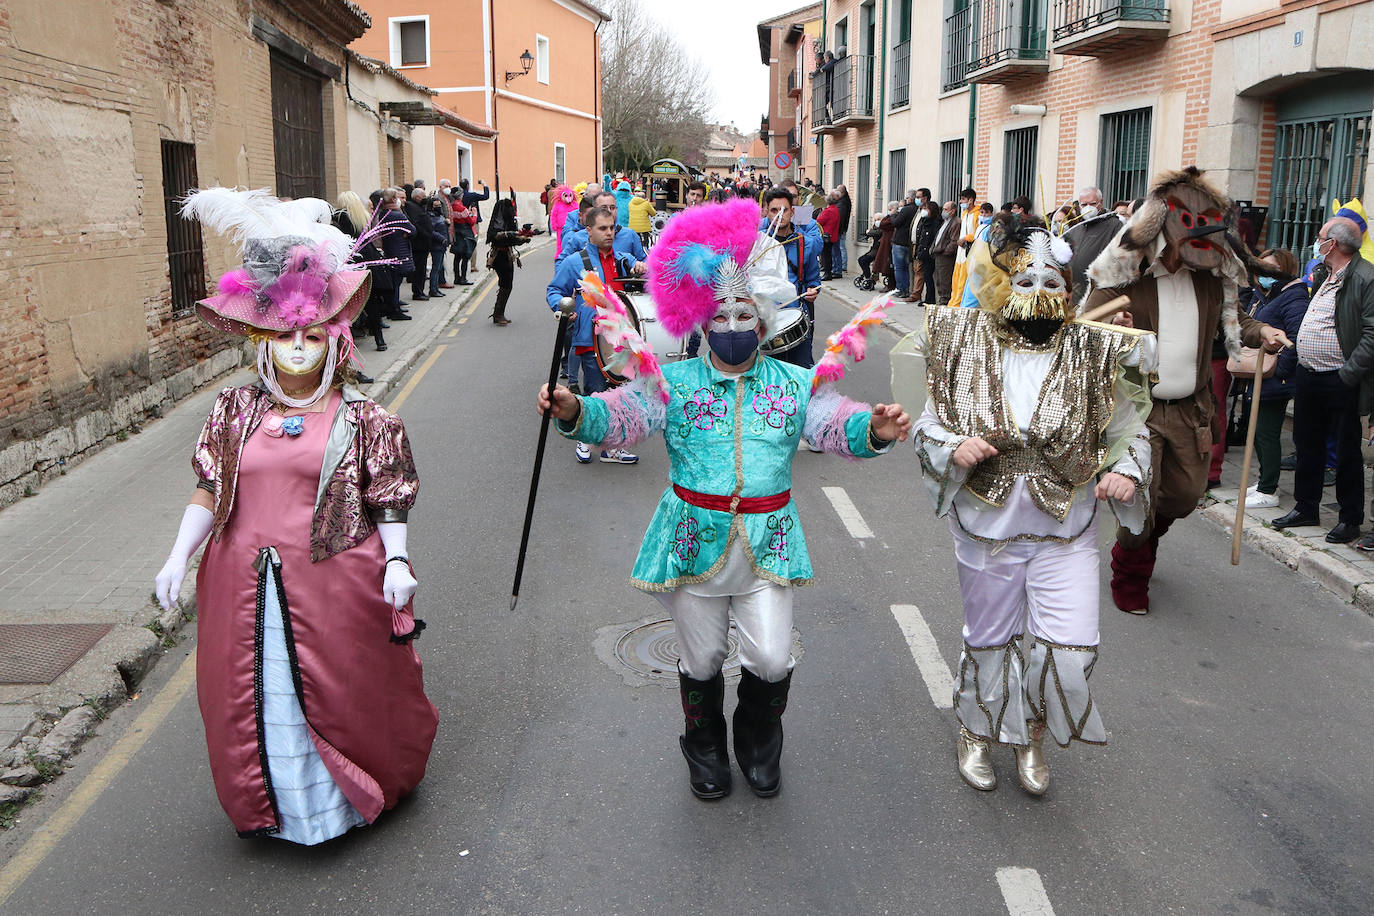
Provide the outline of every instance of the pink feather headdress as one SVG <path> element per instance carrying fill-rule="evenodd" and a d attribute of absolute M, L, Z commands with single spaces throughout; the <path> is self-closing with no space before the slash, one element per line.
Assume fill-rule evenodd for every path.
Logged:
<path fill-rule="evenodd" d="M 731 259 L 742 273 L 747 270 L 752 249 L 758 237 L 760 210 L 754 200 L 737 199 L 723 204 L 705 204 L 682 211 L 669 220 L 648 258 L 649 289 L 657 310 L 657 318 L 667 332 L 674 337 L 681 337 L 707 324 L 719 306 L 713 290 L 713 280 L 726 259 Z"/>

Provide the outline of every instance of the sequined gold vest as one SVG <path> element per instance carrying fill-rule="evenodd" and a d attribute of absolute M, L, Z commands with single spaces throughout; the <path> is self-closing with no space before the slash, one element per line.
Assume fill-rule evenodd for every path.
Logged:
<path fill-rule="evenodd" d="M 998 449 L 999 454 L 976 465 L 964 487 L 993 506 L 1002 507 L 1017 476 L 1024 477 L 1030 496 L 1038 508 L 1061 522 L 1066 516 L 1076 488 L 1092 480 L 1106 459 L 1108 448 L 1103 436 L 1113 411 L 1113 387 L 1119 362 L 1136 344 L 1131 336 L 1089 324 L 1068 323 L 1049 343 L 1037 347 L 1004 326 L 996 315 L 978 308 L 937 307 L 928 309 L 927 383 L 929 399 L 944 428 L 957 435 L 981 437 Z M 1055 353 L 1024 441 L 1006 401 L 1001 361 L 1002 348 Z"/>

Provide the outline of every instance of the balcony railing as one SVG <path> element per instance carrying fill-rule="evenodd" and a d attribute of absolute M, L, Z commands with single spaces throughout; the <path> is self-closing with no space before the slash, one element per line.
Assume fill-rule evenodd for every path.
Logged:
<path fill-rule="evenodd" d="M 942 80 L 942 92 L 949 92 L 966 85 L 972 42 L 972 32 L 973 12 L 970 7 L 956 12 L 945 20 L 944 40 L 945 50 L 945 57 Z"/>
<path fill-rule="evenodd" d="M 790 152 L 795 151 L 799 149 L 799 145 L 797 141 L 797 132 L 795 127 L 787 130 L 786 138 L 787 150 Z"/>
<path fill-rule="evenodd" d="M 842 126 L 849 121 L 873 121 L 875 108 L 874 59 L 872 55 L 847 55 L 834 63 L 830 70 L 822 69 L 813 74 L 813 129 Z"/>
<path fill-rule="evenodd" d="M 787 92 L 789 96 L 800 96 L 801 92 L 801 86 L 796 69 L 789 72 L 787 79 Z"/>
<path fill-rule="evenodd" d="M 892 57 L 891 107 L 896 108 L 908 105 L 910 98 L 910 70 L 911 42 L 907 40 L 898 44 L 893 48 Z"/>
<path fill-rule="evenodd" d="M 1048 72 L 1047 29 L 1045 23 L 1045 0 L 976 0 L 974 7 L 975 25 L 969 68 L 969 81 L 1003 83 L 1029 75 Z"/>
<path fill-rule="evenodd" d="M 1056 52 L 1086 56 L 1092 56 L 1145 40 L 1161 39 L 1167 36 L 1170 13 L 1167 0 L 1054 0 L 1053 37 Z"/>

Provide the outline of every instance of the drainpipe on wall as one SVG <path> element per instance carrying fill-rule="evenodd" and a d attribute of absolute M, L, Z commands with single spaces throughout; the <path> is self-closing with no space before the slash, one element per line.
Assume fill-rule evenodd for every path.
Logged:
<path fill-rule="evenodd" d="M 498 128 L 499 88 L 496 82 L 496 72 L 495 57 L 496 51 L 495 20 L 495 5 L 494 0 L 488 0 L 491 43 L 491 54 L 489 62 L 490 78 L 493 89 L 492 98 L 492 127 L 495 132 Z M 493 184 L 497 192 L 496 197 L 499 202 L 502 187 L 499 174 L 499 131 L 492 137 L 493 153 L 493 164 L 494 180 Z"/>
<path fill-rule="evenodd" d="M 604 20 L 599 19 L 594 29 L 593 52 L 593 76 L 594 106 L 593 110 L 596 114 L 596 118 L 593 122 L 593 143 L 594 175 L 598 176 L 602 175 L 602 160 L 604 152 L 602 145 L 602 128 L 599 93 L 600 81 L 599 30 L 604 24 Z M 565 159 L 565 184 L 566 180 L 567 163 Z"/>
<path fill-rule="evenodd" d="M 880 70 L 882 77 L 879 89 L 878 138 L 876 162 L 872 165 L 873 186 L 871 190 L 873 205 L 869 213 L 870 220 L 875 213 L 881 212 L 881 203 L 884 197 L 883 190 L 883 175 L 884 135 L 886 116 L 886 106 L 885 99 L 888 76 L 886 71 L 888 7 L 885 3 L 882 8 L 882 22 L 880 39 L 882 63 Z M 863 231 L 867 231 L 868 227 L 863 227 Z M 859 235 L 860 241 L 864 237 Z"/>
<path fill-rule="evenodd" d="M 972 187 L 973 181 L 976 134 L 977 84 L 970 84 L 968 128 L 968 138 L 966 146 L 966 180 L 965 187 Z"/>
<path fill-rule="evenodd" d="M 824 172 L 824 134 L 818 132 L 816 136 L 817 154 L 816 176 L 812 180 L 821 179 L 823 184 Z M 828 29 L 828 0 L 822 0 L 822 45 L 826 46 Z M 812 106 L 814 119 L 814 78 L 813 81 L 813 93 Z"/>

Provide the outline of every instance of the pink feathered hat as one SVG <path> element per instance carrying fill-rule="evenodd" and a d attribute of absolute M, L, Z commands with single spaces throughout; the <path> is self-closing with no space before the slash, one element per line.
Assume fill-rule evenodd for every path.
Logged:
<path fill-rule="evenodd" d="M 760 210 L 754 200 L 736 199 L 722 204 L 703 204 L 683 211 L 670 218 L 648 257 L 649 290 L 656 306 L 658 320 L 671 336 L 682 337 L 706 324 L 716 312 L 718 304 L 713 288 L 713 280 L 726 259 L 733 260 L 740 271 L 744 272 L 759 234 Z"/>

